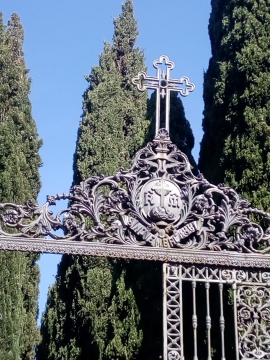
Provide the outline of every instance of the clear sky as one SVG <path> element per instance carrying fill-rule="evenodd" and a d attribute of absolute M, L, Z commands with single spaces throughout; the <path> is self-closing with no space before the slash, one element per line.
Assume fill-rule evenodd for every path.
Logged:
<path fill-rule="evenodd" d="M 39 134 L 45 143 L 40 151 L 44 165 L 40 170 L 43 185 L 38 199 L 39 203 L 45 203 L 47 194 L 68 192 L 72 181 L 72 165 L 78 126 L 82 110 L 82 95 L 88 85 L 83 76 L 90 73 L 92 66 L 98 65 L 99 55 L 102 51 L 104 40 L 111 42 L 113 33 L 113 19 L 119 15 L 124 0 L 38 0 L 2 0 L 0 6 L 6 24 L 12 12 L 17 12 L 20 16 L 25 32 L 24 48 L 26 61 L 32 79 L 31 98 L 34 117 L 36 121 Z M 208 35 L 208 25 L 210 10 L 210 0 L 176 0 L 172 1 L 158 0 L 133 0 L 140 33 L 137 45 L 144 50 L 149 75 L 156 75 L 151 63 L 165 53 L 175 64 L 175 68 L 171 74 L 175 79 L 185 75 L 196 85 L 195 91 L 186 98 L 182 98 L 187 118 L 190 122 L 195 136 L 195 146 L 193 154 L 197 160 L 202 133 L 201 127 L 203 106 L 202 91 L 204 72 L 207 68 L 210 55 L 210 45 Z M 60 255 L 42 255 L 40 262 L 41 272 L 40 295 L 40 313 L 44 310 L 49 285 L 53 283 Z M 61 203 L 61 208 L 66 205 Z"/>

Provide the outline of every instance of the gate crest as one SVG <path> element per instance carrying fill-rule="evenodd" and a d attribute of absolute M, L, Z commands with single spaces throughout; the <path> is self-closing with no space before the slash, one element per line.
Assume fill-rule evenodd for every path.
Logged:
<path fill-rule="evenodd" d="M 17 205 L 9 203 L 0 204 L 0 235 L 7 237 L 34 237 L 47 236 L 57 240 L 95 241 L 111 244 L 146 246 L 192 250 L 234 251 L 246 253 L 269 253 L 270 245 L 270 214 L 251 207 L 248 201 L 242 198 L 232 188 L 221 185 L 216 186 L 209 183 L 202 175 L 194 176 L 188 159 L 170 140 L 168 132 L 161 128 L 153 141 L 137 152 L 130 170 L 121 169 L 113 176 L 106 177 L 100 176 L 91 177 L 77 185 L 73 186 L 68 194 L 47 197 L 47 201 L 43 206 L 36 205 L 29 201 L 24 205 Z M 49 207 L 62 199 L 68 199 L 71 205 L 54 216 Z M 251 217 L 263 220 L 264 228 L 258 223 L 252 222 Z M 15 228 L 19 231 L 14 234 L 8 232 L 8 228 Z M 63 229 L 64 235 L 56 235 L 55 230 Z"/>

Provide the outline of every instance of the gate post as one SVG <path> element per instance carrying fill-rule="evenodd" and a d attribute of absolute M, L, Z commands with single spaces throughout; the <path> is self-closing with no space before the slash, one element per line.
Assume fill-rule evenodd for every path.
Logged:
<path fill-rule="evenodd" d="M 170 264 L 164 263 L 163 266 L 163 353 L 164 351 L 163 360 L 184 360 L 183 337 L 183 325 L 182 318 L 183 320 L 182 309 L 182 281 L 179 272 L 181 268 L 176 264 Z"/>

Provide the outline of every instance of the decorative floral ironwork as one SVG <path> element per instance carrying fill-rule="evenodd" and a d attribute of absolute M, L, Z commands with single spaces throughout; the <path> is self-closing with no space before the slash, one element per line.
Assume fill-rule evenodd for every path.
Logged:
<path fill-rule="evenodd" d="M 237 311 L 238 317 L 237 322 L 238 328 L 239 348 L 239 352 L 241 359 L 248 359 L 252 360 L 263 359 L 269 359 L 270 357 L 270 289 L 264 286 L 239 286 L 237 290 Z"/>
<path fill-rule="evenodd" d="M 41 206 L 28 202 L 24 205 L 17 205 L 9 203 L 0 204 L 0 235 L 7 237 L 41 237 L 48 236 L 54 239 L 64 239 L 82 241 L 96 241 L 112 244 L 132 245 L 197 250 L 230 251 L 252 253 L 270 253 L 270 214 L 251 207 L 247 200 L 243 199 L 232 189 L 223 185 L 215 186 L 211 184 L 201 175 L 197 177 L 193 175 L 190 164 L 186 156 L 170 141 L 168 133 L 165 129 L 161 129 L 153 141 L 137 152 L 130 171 L 120 170 L 116 175 L 108 177 L 100 176 L 92 177 L 71 188 L 70 193 L 47 197 L 47 202 Z M 55 217 L 49 207 L 61 199 L 69 199 L 69 208 L 61 210 Z M 55 234 L 58 229 L 63 229 L 64 235 Z M 18 232 L 11 234 L 9 228 L 16 228 Z M 252 221 L 256 217 L 258 223 Z"/>
<path fill-rule="evenodd" d="M 178 352 L 176 351 L 170 351 L 168 354 L 168 360 L 179 360 L 180 358 L 180 356 Z"/>

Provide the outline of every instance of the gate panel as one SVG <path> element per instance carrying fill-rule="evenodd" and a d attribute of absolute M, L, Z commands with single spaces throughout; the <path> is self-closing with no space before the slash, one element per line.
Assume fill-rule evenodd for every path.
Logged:
<path fill-rule="evenodd" d="M 236 296 L 237 310 L 237 320 L 239 343 L 239 351 L 240 359 L 248 359 L 252 360 L 263 359 L 270 359 L 270 289 L 265 286 L 260 285 L 258 286 L 242 285 L 237 288 Z"/>
<path fill-rule="evenodd" d="M 249 360 L 270 359 L 270 291 L 269 284 L 270 273 L 266 272 L 224 268 L 212 266 L 188 266 L 173 264 L 163 264 L 164 278 L 164 360 L 193 360 L 204 359 L 211 360 L 218 359 L 225 360 L 231 358 L 232 354 L 226 356 L 226 346 L 225 325 L 229 320 L 233 328 L 227 328 L 227 334 L 235 333 L 234 357 L 235 360 Z M 202 316 L 205 320 L 204 326 L 205 335 L 204 342 L 206 346 L 205 355 L 198 344 L 198 323 L 202 326 Z M 184 338 L 190 334 L 189 326 L 192 326 L 193 341 L 193 355 L 190 359 L 190 349 L 184 350 Z M 228 289 L 231 289 L 230 293 L 233 319 L 227 319 L 224 310 L 227 305 Z M 218 327 L 213 328 L 211 316 L 214 307 L 219 312 Z M 218 352 L 212 346 L 212 338 L 219 339 Z M 189 295 L 185 286 L 183 292 L 183 282 L 189 282 L 191 286 Z M 189 320 L 183 320 L 183 313 L 189 316 Z M 198 308 L 202 312 L 202 306 L 204 315 L 198 316 Z M 183 296 L 188 296 L 188 302 L 183 302 Z M 204 292 L 205 302 L 200 301 Z M 201 291 L 199 298 L 197 289 Z M 190 309 L 185 309 L 187 304 Z"/>

